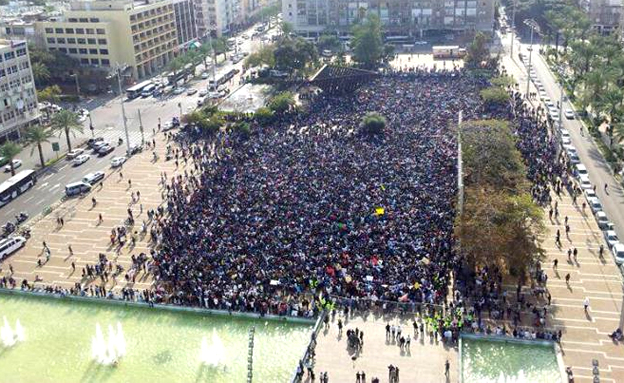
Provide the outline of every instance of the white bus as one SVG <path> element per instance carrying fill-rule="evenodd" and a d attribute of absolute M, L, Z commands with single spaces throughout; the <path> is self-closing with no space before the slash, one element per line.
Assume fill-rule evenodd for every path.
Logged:
<path fill-rule="evenodd" d="M 459 58 L 463 57 L 467 53 L 465 49 L 458 46 L 432 46 L 433 54 L 433 58 Z"/>
<path fill-rule="evenodd" d="M 147 80 L 131 87 L 126 90 L 128 100 L 129 99 L 133 99 L 141 95 L 142 92 L 144 88 L 148 86 L 153 84 L 151 80 Z"/>
<path fill-rule="evenodd" d="M 0 184 L 0 206 L 3 206 L 7 204 L 12 200 L 32 187 L 36 182 L 36 175 L 34 170 L 23 170 L 10 178 L 6 181 Z"/>

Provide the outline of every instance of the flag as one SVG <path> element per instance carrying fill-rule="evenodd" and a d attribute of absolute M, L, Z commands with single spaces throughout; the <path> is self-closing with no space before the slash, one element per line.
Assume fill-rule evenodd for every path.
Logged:
<path fill-rule="evenodd" d="M 377 207 L 375 210 L 375 214 L 379 216 L 384 215 L 385 213 L 385 209 L 381 207 Z"/>
<path fill-rule="evenodd" d="M 385 191 L 385 186 L 382 184 L 380 187 L 382 191 Z"/>

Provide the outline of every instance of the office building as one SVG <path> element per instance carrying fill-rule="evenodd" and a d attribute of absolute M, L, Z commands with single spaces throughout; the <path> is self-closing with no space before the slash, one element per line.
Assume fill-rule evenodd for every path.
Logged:
<path fill-rule="evenodd" d="M 352 25 L 368 13 L 374 13 L 378 15 L 387 35 L 421 36 L 432 30 L 441 31 L 492 31 L 494 22 L 494 0 L 467 1 L 463 0 L 388 0 L 384 1 L 374 0 L 283 0 L 282 5 L 283 20 L 292 24 L 296 32 L 305 36 L 314 37 L 328 29 L 344 34 L 348 33 Z"/>
<path fill-rule="evenodd" d="M 21 129 L 38 120 L 39 116 L 37 96 L 30 61 L 27 42 L 23 40 L 0 40 L 0 141 L 19 138 Z"/>
<path fill-rule="evenodd" d="M 586 0 L 581 3 L 582 7 L 586 12 L 594 30 L 599 33 L 605 35 L 612 33 L 621 25 L 621 18 L 624 17 L 623 6 L 623 0 Z"/>
<path fill-rule="evenodd" d="M 116 65 L 131 68 L 131 74 L 134 80 L 155 74 L 166 66 L 186 42 L 187 38 L 195 38 L 196 34 L 195 18 L 191 16 L 192 0 L 146 0 L 142 1 L 122 0 L 95 0 L 73 2 L 70 9 L 59 19 L 36 23 L 38 32 L 42 35 L 47 49 L 62 51 L 78 59 L 81 65 L 99 67 L 109 70 Z M 176 17 L 176 9 L 180 10 L 180 15 Z"/>
<path fill-rule="evenodd" d="M 195 5 L 198 31 L 199 36 L 206 36 L 210 34 L 214 37 L 218 37 L 229 34 L 232 27 L 239 22 L 237 19 L 240 8 L 241 0 L 197 0 Z"/>

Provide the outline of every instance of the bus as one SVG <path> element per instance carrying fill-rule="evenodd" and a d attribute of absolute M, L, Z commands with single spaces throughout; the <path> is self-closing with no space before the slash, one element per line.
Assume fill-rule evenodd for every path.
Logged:
<path fill-rule="evenodd" d="M 217 90 L 218 87 L 228 82 L 229 81 L 236 75 L 237 71 L 236 69 L 232 69 L 223 75 L 218 77 L 217 77 L 215 81 L 211 80 L 209 82 L 208 86 L 208 90 Z"/>
<path fill-rule="evenodd" d="M 144 88 L 148 86 L 153 84 L 151 80 L 147 80 L 140 83 L 131 87 L 126 90 L 128 100 L 129 99 L 133 99 L 141 95 L 142 92 Z"/>
<path fill-rule="evenodd" d="M 451 59 L 463 57 L 466 53 L 465 49 L 458 46 L 432 46 L 433 53 L 433 57 L 436 58 L 451 58 Z"/>
<path fill-rule="evenodd" d="M 144 98 L 148 97 L 152 95 L 156 88 L 156 85 L 154 84 L 150 84 L 143 88 L 142 93 L 141 91 L 141 96 Z"/>
<path fill-rule="evenodd" d="M 21 194 L 33 187 L 36 182 L 36 175 L 35 170 L 24 170 L 11 177 L 0 185 L 0 206 L 4 206 Z"/>

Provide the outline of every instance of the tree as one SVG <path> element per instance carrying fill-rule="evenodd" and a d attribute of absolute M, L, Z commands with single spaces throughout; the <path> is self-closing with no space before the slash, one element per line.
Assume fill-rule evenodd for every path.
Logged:
<path fill-rule="evenodd" d="M 185 64 L 184 60 L 181 55 L 171 60 L 168 65 L 168 69 L 173 72 L 174 77 L 176 77 L 178 72 L 182 69 L 184 68 Z"/>
<path fill-rule="evenodd" d="M 608 89 L 600 95 L 597 104 L 598 110 L 603 113 L 607 116 L 610 122 L 615 121 L 617 113 L 621 108 L 624 96 L 623 92 L 618 88 L 613 87 Z"/>
<path fill-rule="evenodd" d="M 295 103 L 294 97 L 291 92 L 284 92 L 279 94 L 272 98 L 268 105 L 269 109 L 273 111 L 274 113 L 281 114 L 289 110 Z"/>
<path fill-rule="evenodd" d="M 45 160 L 43 155 L 42 146 L 43 143 L 49 143 L 52 136 L 53 138 L 53 133 L 51 130 L 39 125 L 35 125 L 28 128 L 25 134 L 25 141 L 29 144 L 33 144 L 30 155 L 32 156 L 36 145 L 39 155 L 41 167 L 45 167 Z"/>
<path fill-rule="evenodd" d="M 280 26 L 280 30 L 282 37 L 283 38 L 287 38 L 289 37 L 292 32 L 293 34 L 294 29 L 292 24 L 288 22 L 284 21 L 283 21 Z"/>
<path fill-rule="evenodd" d="M 59 97 L 61 93 L 61 88 L 57 85 L 52 85 L 45 88 L 37 92 L 38 98 L 40 102 L 44 102 L 55 103 L 59 101 Z"/>
<path fill-rule="evenodd" d="M 374 14 L 369 14 L 365 20 L 360 24 L 356 24 L 352 29 L 353 38 L 351 43 L 353 54 L 353 59 L 365 67 L 372 68 L 379 64 L 383 57 L 383 43 L 381 29 L 381 24 L 378 16 Z"/>
<path fill-rule="evenodd" d="M 218 37 L 220 38 L 210 40 L 215 53 L 215 57 L 219 55 L 219 54 L 223 54 L 224 55 L 224 59 L 227 59 L 227 39 L 224 37 Z"/>
<path fill-rule="evenodd" d="M 508 75 L 503 75 L 494 78 L 493 77 L 491 81 L 492 85 L 494 85 L 505 88 L 513 86 L 515 83 L 515 81 L 513 77 Z"/>
<path fill-rule="evenodd" d="M 82 125 L 79 121 L 79 116 L 75 113 L 64 109 L 59 112 L 53 116 L 51 124 L 53 130 L 59 132 L 59 135 L 65 133 L 68 149 L 70 152 L 72 149 L 70 138 L 70 132 L 75 138 L 76 132 L 83 133 L 84 129 Z"/>
<path fill-rule="evenodd" d="M 4 157 L 8 162 L 10 166 L 11 174 L 15 176 L 15 171 L 13 163 L 13 159 L 20 153 L 22 149 L 20 145 L 10 141 L 8 141 L 1 146 L 0 147 L 0 156 Z"/>
<path fill-rule="evenodd" d="M 487 45 L 489 38 L 485 34 L 481 32 L 477 32 L 471 44 L 467 48 L 466 52 L 466 56 L 464 60 L 466 66 L 473 68 L 479 67 L 483 62 L 487 62 L 489 58 L 489 50 Z"/>
<path fill-rule="evenodd" d="M 503 104 L 509 101 L 509 95 L 506 90 L 497 86 L 493 86 L 488 88 L 483 89 L 480 91 L 480 95 L 484 102 L 489 105 L 498 104 Z"/>
<path fill-rule="evenodd" d="M 379 114 L 374 112 L 370 112 L 365 115 L 362 119 L 360 123 L 360 132 L 367 135 L 379 135 L 383 134 L 386 123 L 386 118 Z"/>
<path fill-rule="evenodd" d="M 262 47 L 257 51 L 251 54 L 245 59 L 244 66 L 248 68 L 266 65 L 270 67 L 275 67 L 275 46 L 271 44 Z"/>
<path fill-rule="evenodd" d="M 46 65 L 41 62 L 34 62 L 31 66 L 34 79 L 37 86 L 41 86 L 45 83 L 50 79 L 50 72 Z"/>
<path fill-rule="evenodd" d="M 273 121 L 274 117 L 274 112 L 270 109 L 266 107 L 262 107 L 258 109 L 257 109 L 255 113 L 254 114 L 254 118 L 259 124 L 264 126 L 269 124 L 269 123 Z"/>
<path fill-rule="evenodd" d="M 293 71 L 305 69 L 308 64 L 318 60 L 318 53 L 313 43 L 310 42 L 300 37 L 297 38 L 284 40 L 280 42 L 274 52 L 275 64 L 278 68 L 290 71 Z"/>
<path fill-rule="evenodd" d="M 318 50 L 322 52 L 323 50 L 338 51 L 341 49 L 342 45 L 339 39 L 336 35 L 330 34 L 322 34 L 319 38 L 317 44 Z"/>

